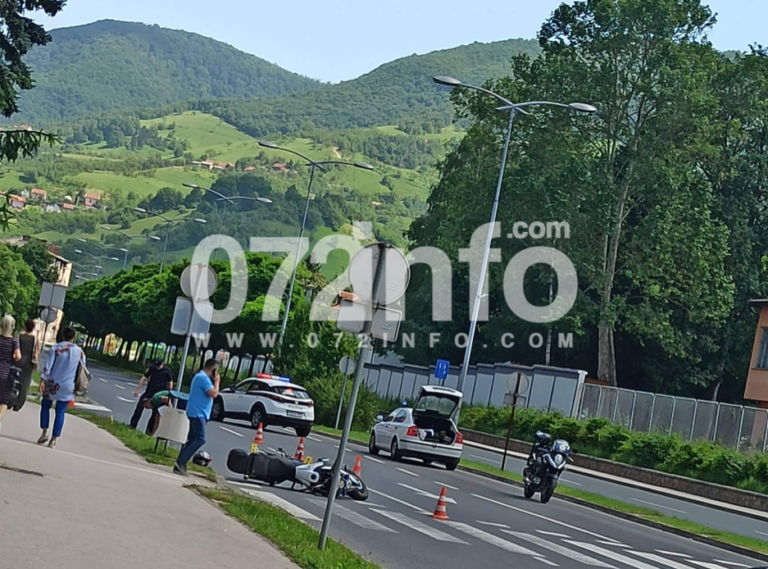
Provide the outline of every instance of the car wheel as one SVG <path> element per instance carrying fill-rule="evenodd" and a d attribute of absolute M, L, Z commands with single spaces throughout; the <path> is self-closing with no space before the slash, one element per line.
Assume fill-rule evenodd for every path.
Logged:
<path fill-rule="evenodd" d="M 295 431 L 297 436 L 300 437 L 307 437 L 310 433 L 312 428 L 313 427 L 310 426 L 306 427 L 295 427 Z"/>
<path fill-rule="evenodd" d="M 369 454 L 376 455 L 378 455 L 380 451 L 376 445 L 375 434 L 376 433 L 372 432 L 371 433 L 368 446 Z"/>
<path fill-rule="evenodd" d="M 261 405 L 257 405 L 251 410 L 250 419 L 252 427 L 258 430 L 260 423 L 264 429 L 267 427 L 266 418 L 266 413 Z"/>
<path fill-rule="evenodd" d="M 459 461 L 457 460 L 455 461 L 447 462 L 445 465 L 447 470 L 451 471 L 455 471 L 459 465 Z"/>
<path fill-rule="evenodd" d="M 390 449 L 391 460 L 400 461 L 402 457 L 400 452 L 398 443 L 396 438 L 393 438 Z"/>
<path fill-rule="evenodd" d="M 225 418 L 225 414 L 223 400 L 218 396 L 214 401 L 212 406 L 211 415 L 211 420 L 219 422 L 223 421 Z"/>

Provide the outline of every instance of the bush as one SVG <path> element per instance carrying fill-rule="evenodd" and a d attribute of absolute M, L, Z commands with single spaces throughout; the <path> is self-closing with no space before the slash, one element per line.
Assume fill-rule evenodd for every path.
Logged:
<path fill-rule="evenodd" d="M 339 373 L 326 377 L 314 379 L 304 384 L 315 403 L 315 422 L 322 425 L 333 427 L 335 423 L 343 384 L 343 378 Z M 366 431 L 374 424 L 376 416 L 380 410 L 380 399 L 363 384 L 360 388 L 352 426 L 353 430 Z M 341 422 L 343 425 L 343 417 L 349 403 L 352 384 L 351 379 L 347 384 Z"/>
<path fill-rule="evenodd" d="M 674 451 L 680 444 L 680 439 L 656 433 L 632 433 L 624 442 L 612 458 L 619 461 L 646 468 L 657 469 Z"/>

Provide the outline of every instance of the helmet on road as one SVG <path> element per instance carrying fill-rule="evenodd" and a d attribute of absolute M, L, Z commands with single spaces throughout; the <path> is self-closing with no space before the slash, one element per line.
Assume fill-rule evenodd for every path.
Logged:
<path fill-rule="evenodd" d="M 206 451 L 202 451 L 193 456 L 193 463 L 204 467 L 209 465 L 212 461 L 211 456 Z"/>

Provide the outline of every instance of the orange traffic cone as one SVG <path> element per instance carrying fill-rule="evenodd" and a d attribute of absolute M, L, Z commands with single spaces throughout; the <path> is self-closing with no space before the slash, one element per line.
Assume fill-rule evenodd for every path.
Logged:
<path fill-rule="evenodd" d="M 255 437 L 253 443 L 257 445 L 260 445 L 264 443 L 263 436 L 263 427 L 262 423 L 260 423 Z"/>
<path fill-rule="evenodd" d="M 361 479 L 362 479 L 362 459 L 360 455 L 359 454 L 356 458 L 355 464 L 353 470 L 353 474 L 357 477 Z"/>
<path fill-rule="evenodd" d="M 75 406 L 75 400 L 73 399 L 68 402 L 68 407 L 70 408 L 74 408 Z"/>
<path fill-rule="evenodd" d="M 449 520 L 447 513 L 446 498 L 447 492 L 445 487 L 443 487 L 440 494 L 435 510 L 432 517 L 438 520 Z"/>
<path fill-rule="evenodd" d="M 300 437 L 299 443 L 296 452 L 294 456 L 294 459 L 302 461 L 304 461 L 305 444 L 305 440 L 304 437 Z"/>

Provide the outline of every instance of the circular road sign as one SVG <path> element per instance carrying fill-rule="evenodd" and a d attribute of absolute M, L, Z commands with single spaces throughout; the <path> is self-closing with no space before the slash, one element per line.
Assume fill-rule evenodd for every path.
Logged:
<path fill-rule="evenodd" d="M 57 313 L 56 309 L 52 308 L 45 308 L 41 311 L 41 315 L 40 317 L 45 323 L 50 324 L 55 322 L 57 318 Z"/>
<path fill-rule="evenodd" d="M 398 248 L 391 245 L 380 243 L 374 243 L 358 251 L 351 260 L 349 267 L 349 277 L 353 290 L 362 300 L 384 305 L 393 303 L 400 299 L 405 293 L 410 279 L 410 268 L 406 257 Z M 377 292 L 372 291 L 374 278 L 380 259 L 384 264 Z"/>
<path fill-rule="evenodd" d="M 344 375 L 348 376 L 355 372 L 356 368 L 356 362 L 351 356 L 345 356 L 340 359 L 339 366 L 341 371 Z"/>
<path fill-rule="evenodd" d="M 215 272 L 210 266 L 201 264 L 188 265 L 183 271 L 180 280 L 181 289 L 186 296 L 195 300 L 208 299 L 212 296 L 216 289 L 218 284 L 217 276 Z"/>
<path fill-rule="evenodd" d="M 513 372 L 509 377 L 507 381 L 508 391 L 510 393 L 514 393 L 519 380 L 518 394 L 522 395 L 526 394 L 530 386 L 530 378 L 525 374 L 521 372 Z"/>

